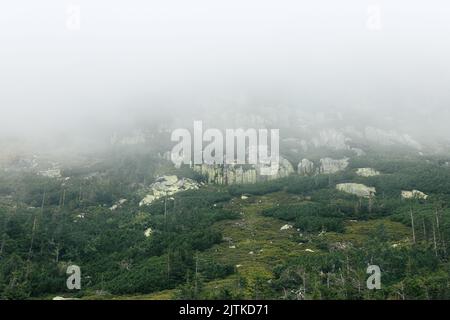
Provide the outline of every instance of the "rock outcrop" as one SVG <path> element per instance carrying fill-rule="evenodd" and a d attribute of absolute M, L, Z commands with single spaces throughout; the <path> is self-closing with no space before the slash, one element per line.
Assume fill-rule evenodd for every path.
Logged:
<path fill-rule="evenodd" d="M 298 165 L 298 174 L 302 176 L 307 176 L 314 175 L 315 172 L 314 167 L 314 163 L 311 161 L 307 159 L 302 159 Z"/>
<path fill-rule="evenodd" d="M 206 177 L 208 183 L 212 183 L 225 185 L 240 184 L 253 184 L 259 182 L 277 179 L 289 176 L 290 174 L 294 173 L 294 169 L 291 163 L 287 160 L 281 157 L 280 157 L 278 169 L 272 175 L 266 175 L 262 172 L 265 167 L 258 165 L 249 165 L 227 164 L 220 165 L 216 164 L 208 164 L 194 165 L 193 170 Z"/>
<path fill-rule="evenodd" d="M 206 177 L 208 183 L 222 184 L 226 185 L 233 184 L 252 184 L 257 182 L 257 177 L 258 173 L 255 167 L 247 167 L 239 165 L 222 165 L 202 164 L 200 165 L 194 165 L 193 169 L 197 172 Z"/>
<path fill-rule="evenodd" d="M 282 157 L 280 157 L 279 162 L 279 166 L 277 171 L 272 173 L 271 175 L 267 175 L 265 176 L 267 180 L 273 180 L 281 178 L 287 177 L 293 173 L 295 172 L 295 171 L 291 163 L 286 159 Z M 257 167 L 257 170 L 260 175 L 262 167 Z"/>
<path fill-rule="evenodd" d="M 123 204 L 127 202 L 127 199 L 121 199 L 114 204 L 114 205 L 109 208 L 112 211 L 116 210 L 122 206 Z"/>
<path fill-rule="evenodd" d="M 404 199 L 421 199 L 426 200 L 428 197 L 428 195 L 418 190 L 406 191 L 402 190 L 401 193 L 401 197 Z"/>
<path fill-rule="evenodd" d="M 369 187 L 363 184 L 353 183 L 341 183 L 336 185 L 336 189 L 347 193 L 353 194 L 359 197 L 369 198 L 374 196 L 377 190 L 373 187 Z"/>
<path fill-rule="evenodd" d="M 38 172 L 38 174 L 45 177 L 57 179 L 62 177 L 61 170 L 58 168 L 51 168 L 53 169 L 43 170 Z"/>
<path fill-rule="evenodd" d="M 157 178 L 155 182 L 150 185 L 150 192 L 140 201 L 139 206 L 149 205 L 154 201 L 165 196 L 169 196 L 181 191 L 184 191 L 199 188 L 199 184 L 193 180 L 186 178 L 182 178 L 178 179 L 178 177 L 174 175 L 169 176 L 164 176 Z"/>
<path fill-rule="evenodd" d="M 380 175 L 380 172 L 372 168 L 359 168 L 356 170 L 356 174 L 360 176 L 367 177 L 375 176 Z"/>
<path fill-rule="evenodd" d="M 363 150 L 359 148 L 354 147 L 350 149 L 358 156 L 358 157 L 366 155 L 366 152 Z"/>
<path fill-rule="evenodd" d="M 341 159 L 324 158 L 320 159 L 320 164 L 318 173 L 321 174 L 332 174 L 344 170 L 348 167 L 349 163 L 349 159 L 347 158 Z"/>

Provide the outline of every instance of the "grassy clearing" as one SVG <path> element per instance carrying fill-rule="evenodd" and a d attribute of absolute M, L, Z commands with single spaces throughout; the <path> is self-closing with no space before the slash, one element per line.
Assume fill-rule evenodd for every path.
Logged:
<path fill-rule="evenodd" d="M 199 263 L 207 263 L 212 260 L 231 264 L 235 266 L 236 273 L 224 279 L 213 280 L 204 284 L 205 289 L 213 294 L 224 289 L 239 291 L 240 280 L 244 279 L 250 289 L 257 280 L 270 281 L 273 275 L 272 271 L 274 267 L 289 258 L 304 255 L 320 254 L 321 251 L 315 244 L 320 237 L 328 243 L 350 243 L 355 246 L 359 246 L 365 242 L 373 231 L 383 225 L 387 234 L 396 241 L 407 241 L 411 230 L 403 224 L 386 219 L 362 221 L 346 221 L 345 233 L 337 233 L 331 232 L 308 236 L 309 242 L 303 243 L 298 241 L 300 232 L 293 228 L 280 231 L 281 227 L 289 223 L 278 219 L 261 215 L 261 211 L 278 204 L 293 203 L 304 201 L 299 197 L 280 192 L 262 196 L 251 196 L 246 199 L 235 198 L 229 202 L 229 207 L 241 214 L 241 219 L 220 221 L 212 227 L 222 233 L 224 241 L 203 252 L 199 256 Z M 107 298 L 116 299 L 131 299 L 140 300 L 144 299 L 159 300 L 175 299 L 178 290 L 166 290 L 150 294 L 109 297 L 89 296 L 84 298 L 91 299 Z M 253 298 L 253 292 L 247 289 L 240 292 L 243 298 Z"/>

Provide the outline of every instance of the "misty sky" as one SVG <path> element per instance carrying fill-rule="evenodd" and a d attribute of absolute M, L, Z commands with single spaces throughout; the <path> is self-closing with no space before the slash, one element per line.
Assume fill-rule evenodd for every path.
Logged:
<path fill-rule="evenodd" d="M 3 137 L 19 134 L 27 135 L 69 132 L 94 134 L 98 129 L 130 123 L 143 117 L 156 117 L 163 112 L 177 116 L 196 108 L 238 106 L 243 96 L 253 110 L 252 101 L 270 105 L 283 104 L 293 108 L 312 110 L 323 108 L 342 111 L 363 110 L 406 119 L 417 119 L 421 130 L 430 125 L 441 134 L 450 133 L 448 126 L 450 103 L 450 5 L 448 1 L 376 0 L 311 1 L 289 0 L 167 0 L 163 1 L 139 0 L 82 0 L 76 1 L 48 0 L 16 0 L 0 2 L 0 133 Z M 81 18 L 77 24 L 77 10 Z"/>

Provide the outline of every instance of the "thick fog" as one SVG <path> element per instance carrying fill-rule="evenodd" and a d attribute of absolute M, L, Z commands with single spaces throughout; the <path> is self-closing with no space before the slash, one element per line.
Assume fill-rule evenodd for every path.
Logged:
<path fill-rule="evenodd" d="M 344 121 L 356 112 L 360 119 L 385 121 L 420 135 L 447 137 L 450 133 L 450 9 L 449 1 L 375 0 L 311 1 L 289 0 L 174 0 L 160 1 L 138 0 L 72 0 L 17 0 L 1 2 L 0 10 L 0 143 L 19 143 L 24 139 L 44 144 L 52 140 L 67 141 L 98 139 L 120 129 L 200 115 L 207 117 L 236 112 L 258 115 L 261 107 L 312 113 L 321 111 L 342 113 Z"/>

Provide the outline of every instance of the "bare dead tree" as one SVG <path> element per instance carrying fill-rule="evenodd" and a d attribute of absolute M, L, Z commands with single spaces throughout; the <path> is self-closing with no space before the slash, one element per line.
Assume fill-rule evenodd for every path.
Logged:
<path fill-rule="evenodd" d="M 427 241 L 426 225 L 425 224 L 425 216 L 422 220 L 423 232 L 423 236 L 425 241 Z"/>
<path fill-rule="evenodd" d="M 82 182 L 80 182 L 80 186 L 79 193 L 78 201 L 81 202 L 82 200 L 82 191 L 83 193 L 82 186 Z"/>
<path fill-rule="evenodd" d="M 57 243 L 55 249 L 55 262 L 58 263 L 59 261 L 59 256 L 60 250 L 59 243 Z"/>
<path fill-rule="evenodd" d="M 416 241 L 415 232 L 414 219 L 412 207 L 410 209 L 410 216 L 411 220 L 412 232 L 413 242 L 415 245 Z"/>
<path fill-rule="evenodd" d="M 167 277 L 169 280 L 170 276 L 170 270 L 171 272 L 170 265 L 170 250 L 167 255 Z"/>
<path fill-rule="evenodd" d="M 32 254 L 33 250 L 33 246 L 34 242 L 35 234 L 37 226 L 37 214 L 35 214 L 34 217 L 32 230 L 31 237 L 30 246 L 28 256 L 28 261 L 30 261 Z M 45 198 L 46 192 L 44 191 L 41 204 L 41 215 L 43 212 L 45 202 Z"/>
<path fill-rule="evenodd" d="M 433 220 L 432 225 L 433 240 L 434 246 L 435 256 L 437 257 L 438 255 L 437 248 L 436 233 L 434 221 Z"/>
<path fill-rule="evenodd" d="M 439 218 L 437 207 L 435 211 L 436 224 L 437 230 L 439 234 L 440 227 Z"/>
<path fill-rule="evenodd" d="M 402 300 L 405 300 L 404 288 L 404 284 L 402 280 L 401 285 L 400 291 L 399 289 L 397 292 L 397 293 Z"/>
<path fill-rule="evenodd" d="M 66 190 L 67 189 L 64 189 L 63 194 L 62 203 L 62 207 L 66 206 L 65 205 Z"/>
<path fill-rule="evenodd" d="M 195 270 L 195 294 L 199 293 L 198 292 L 198 252 L 196 253 Z"/>

